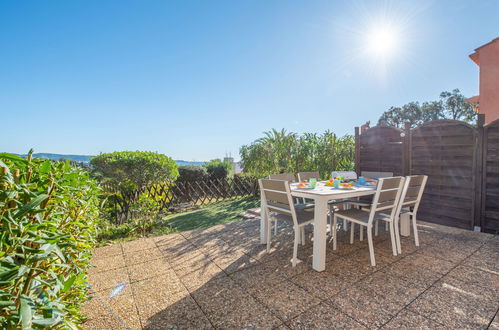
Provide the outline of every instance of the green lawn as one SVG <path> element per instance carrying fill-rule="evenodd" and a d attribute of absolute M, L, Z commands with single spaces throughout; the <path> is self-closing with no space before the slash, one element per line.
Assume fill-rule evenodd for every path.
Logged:
<path fill-rule="evenodd" d="M 184 231 L 199 228 L 207 227 L 241 220 L 243 219 L 237 215 L 251 208 L 259 207 L 259 199 L 250 197 L 247 198 L 210 204 L 198 210 L 175 214 L 167 216 L 163 220 L 166 224 L 177 231 Z"/>
<path fill-rule="evenodd" d="M 260 201 L 258 198 L 250 197 L 245 198 L 220 202 L 207 205 L 198 210 L 169 215 L 156 222 L 152 227 L 148 236 L 155 236 L 194 229 L 206 227 L 243 220 L 243 218 L 237 215 L 249 209 L 259 207 Z M 135 231 L 131 232 L 128 225 L 114 226 L 101 233 L 99 236 L 100 245 L 105 244 L 111 241 L 121 241 L 139 238 L 140 236 Z"/>

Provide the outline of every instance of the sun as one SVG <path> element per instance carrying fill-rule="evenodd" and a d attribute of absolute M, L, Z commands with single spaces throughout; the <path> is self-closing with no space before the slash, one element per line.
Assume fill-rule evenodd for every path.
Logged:
<path fill-rule="evenodd" d="M 385 59 L 392 56 L 396 53 L 399 43 L 399 39 L 397 30 L 393 27 L 389 25 L 382 25 L 373 27 L 369 30 L 366 37 L 367 49 L 370 54 L 375 56 L 379 58 L 383 58 Z"/>

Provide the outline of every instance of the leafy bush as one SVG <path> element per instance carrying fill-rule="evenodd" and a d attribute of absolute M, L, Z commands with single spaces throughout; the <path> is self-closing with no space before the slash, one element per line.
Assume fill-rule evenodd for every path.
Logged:
<path fill-rule="evenodd" d="M 104 153 L 91 159 L 91 163 L 97 173 L 104 178 L 121 184 L 130 185 L 137 189 L 145 186 L 151 183 L 159 182 L 167 179 L 174 180 L 179 176 L 177 163 L 169 157 L 165 155 L 153 152 L 145 152 L 137 151 L 133 152 L 127 151 L 122 152 Z"/>
<path fill-rule="evenodd" d="M 98 200 L 99 188 L 86 172 L 70 166 L 68 162 L 55 162 L 32 158 L 30 153 L 27 160 L 11 154 L 1 153 L 0 158 L 0 248 L 0 328 L 63 327 L 73 327 L 83 319 L 79 312 L 80 303 L 85 300 L 87 289 L 85 275 L 89 262 L 96 232 L 96 222 L 98 218 Z"/>
<path fill-rule="evenodd" d="M 266 132 L 263 138 L 258 139 L 249 145 L 245 145 L 240 148 L 240 154 L 243 165 L 244 173 L 259 177 L 263 177 L 275 173 L 297 173 L 303 171 L 319 171 L 323 178 L 330 176 L 331 172 L 337 170 L 351 170 L 354 166 L 355 145 L 353 136 L 349 135 L 338 137 L 333 133 L 329 131 L 319 134 L 306 133 L 302 135 L 294 133 L 287 133 L 284 129 L 280 131 L 274 130 Z"/>
<path fill-rule="evenodd" d="M 208 173 L 206 168 L 201 166 L 190 165 L 187 165 L 183 166 L 179 166 L 178 170 L 179 172 L 179 176 L 177 180 L 180 181 L 196 181 L 205 179 L 208 177 Z"/>
<path fill-rule="evenodd" d="M 105 203 L 103 209 L 107 219 L 112 222 L 120 224 L 129 220 L 130 212 L 132 208 L 139 200 L 143 188 L 149 185 L 167 180 L 176 180 L 179 175 L 177 163 L 169 157 L 165 155 L 153 152 L 142 152 L 138 151 L 132 152 L 125 151 L 102 154 L 91 159 L 91 163 L 94 167 L 94 171 L 93 175 L 100 178 L 105 189 L 104 199 Z"/>
<path fill-rule="evenodd" d="M 231 174 L 232 170 L 232 164 L 223 161 L 219 159 L 215 159 L 208 162 L 203 165 L 206 169 L 209 177 L 210 179 L 214 179 L 225 178 Z"/>

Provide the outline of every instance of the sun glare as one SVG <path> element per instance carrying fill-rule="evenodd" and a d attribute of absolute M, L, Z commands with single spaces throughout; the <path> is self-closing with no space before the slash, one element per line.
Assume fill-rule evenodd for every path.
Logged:
<path fill-rule="evenodd" d="M 398 42 L 399 42 L 398 37 L 396 30 L 392 27 L 388 26 L 379 26 L 371 29 L 367 34 L 367 50 L 373 55 L 379 58 L 387 58 L 392 56 L 397 50 Z"/>

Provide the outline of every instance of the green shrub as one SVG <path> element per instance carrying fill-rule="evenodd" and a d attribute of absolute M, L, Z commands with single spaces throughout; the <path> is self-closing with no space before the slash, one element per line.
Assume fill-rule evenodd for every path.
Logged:
<path fill-rule="evenodd" d="M 165 155 L 153 152 L 145 152 L 137 151 L 133 152 L 125 151 L 123 152 L 117 152 L 101 154 L 91 159 L 91 163 L 94 168 L 93 175 L 100 179 L 105 189 L 104 198 L 103 212 L 105 218 L 115 224 L 121 224 L 129 220 L 133 207 L 138 201 L 143 188 L 152 184 L 170 180 L 173 181 L 179 176 L 178 167 L 175 161 Z"/>
<path fill-rule="evenodd" d="M 85 300 L 87 293 L 86 274 L 96 233 L 96 222 L 98 218 L 98 200 L 99 188 L 86 172 L 70 166 L 68 162 L 52 162 L 48 160 L 31 159 L 31 152 L 27 160 L 11 154 L 1 153 L 0 158 L 0 248 L 0 328 L 63 327 L 73 327 L 84 319 L 79 313 L 80 303 Z"/>
<path fill-rule="evenodd" d="M 223 161 L 219 159 L 215 159 L 202 165 L 206 168 L 209 178 L 212 179 L 226 178 L 232 171 L 232 164 Z"/>
<path fill-rule="evenodd" d="M 180 175 L 179 176 L 177 180 L 180 181 L 196 181 L 205 179 L 208 177 L 208 173 L 206 168 L 202 166 L 188 165 L 184 165 L 186 166 L 179 166 L 178 170 Z"/>
<path fill-rule="evenodd" d="M 117 183 L 134 186 L 134 188 L 140 188 L 152 183 L 156 183 L 167 179 L 174 180 L 179 176 L 177 163 L 166 155 L 153 152 L 145 152 L 137 151 L 133 152 L 127 151 L 122 152 L 104 153 L 91 159 L 91 163 L 97 173 L 105 179 L 111 180 Z"/>

